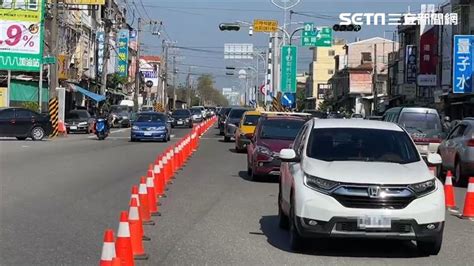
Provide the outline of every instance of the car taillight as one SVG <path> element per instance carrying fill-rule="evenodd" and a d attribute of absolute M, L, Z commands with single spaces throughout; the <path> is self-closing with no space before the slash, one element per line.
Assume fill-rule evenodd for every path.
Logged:
<path fill-rule="evenodd" d="M 439 138 L 413 138 L 413 141 L 417 143 L 441 143 L 442 140 Z"/>
<path fill-rule="evenodd" d="M 474 139 L 471 139 L 467 141 L 467 146 L 472 147 L 474 147 Z"/>

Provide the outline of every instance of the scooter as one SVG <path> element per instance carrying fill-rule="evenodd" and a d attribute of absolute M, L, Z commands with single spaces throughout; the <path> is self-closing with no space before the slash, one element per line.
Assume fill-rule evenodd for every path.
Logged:
<path fill-rule="evenodd" d="M 99 140 L 103 140 L 108 136 L 109 132 L 108 123 L 106 119 L 102 118 L 98 118 L 95 125 L 95 133 Z"/>

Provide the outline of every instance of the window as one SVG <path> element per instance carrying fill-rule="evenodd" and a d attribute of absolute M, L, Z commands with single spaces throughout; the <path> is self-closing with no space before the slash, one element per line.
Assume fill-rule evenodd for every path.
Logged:
<path fill-rule="evenodd" d="M 335 56 L 335 51 L 333 50 L 329 50 L 328 52 L 328 56 Z"/>
<path fill-rule="evenodd" d="M 328 73 L 329 75 L 333 75 L 334 74 L 334 70 L 332 69 L 328 69 Z"/>
<path fill-rule="evenodd" d="M 405 164 L 420 161 L 418 153 L 409 136 L 404 131 L 381 130 L 377 129 L 355 128 L 322 128 L 313 130 L 308 142 L 307 155 L 312 158 L 329 162 L 336 161 L 350 161 L 381 162 Z"/>
<path fill-rule="evenodd" d="M 423 133 L 425 134 L 430 133 L 429 135 L 438 133 L 442 131 L 441 122 L 439 117 L 437 114 L 408 112 L 403 112 L 401 115 L 398 123 L 403 127 L 410 133 Z"/>
<path fill-rule="evenodd" d="M 167 119 L 166 115 L 160 114 L 142 114 L 140 115 L 139 115 L 136 121 L 137 122 L 166 122 L 167 120 Z"/>
<path fill-rule="evenodd" d="M 256 125 L 260 116 L 258 115 L 246 115 L 244 121 L 243 120 L 243 125 L 250 126 Z"/>
<path fill-rule="evenodd" d="M 0 111 L 0 119 L 9 120 L 9 119 L 13 119 L 15 115 L 15 113 L 14 109 L 5 109 L 7 110 Z"/>
<path fill-rule="evenodd" d="M 372 60 L 372 57 L 370 52 L 363 52 L 361 53 L 362 57 L 362 61 L 369 62 L 373 61 Z"/>
<path fill-rule="evenodd" d="M 15 117 L 18 118 L 31 118 L 34 116 L 34 112 L 33 114 L 30 110 L 20 109 L 16 109 Z"/>
<path fill-rule="evenodd" d="M 304 120 L 298 120 L 276 119 L 268 120 L 263 122 L 260 137 L 263 139 L 292 140 L 294 140 L 305 122 Z"/>
<path fill-rule="evenodd" d="M 242 118 L 243 114 L 248 110 L 244 109 L 234 109 L 230 112 L 229 117 L 232 118 Z"/>
<path fill-rule="evenodd" d="M 174 116 L 189 116 L 191 114 L 189 110 L 176 110 L 171 114 Z"/>
<path fill-rule="evenodd" d="M 302 129 L 301 129 L 296 137 L 292 147 L 295 151 L 298 156 L 300 156 L 304 146 L 305 138 L 306 134 L 304 133 L 307 131 L 308 125 L 307 123 L 306 125 L 304 125 Z"/>

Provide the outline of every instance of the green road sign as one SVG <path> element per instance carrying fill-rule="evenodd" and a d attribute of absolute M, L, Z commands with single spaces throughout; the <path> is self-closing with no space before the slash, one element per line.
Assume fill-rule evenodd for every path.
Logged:
<path fill-rule="evenodd" d="M 282 93 L 296 93 L 297 83 L 296 79 L 297 73 L 297 46 L 283 46 L 281 49 L 281 89 Z"/>
<path fill-rule="evenodd" d="M 56 58 L 54 57 L 43 57 L 42 65 L 43 64 L 56 64 Z"/>
<path fill-rule="evenodd" d="M 301 40 L 302 40 L 302 46 L 319 47 L 328 47 L 332 46 L 332 28 L 328 27 L 314 27 L 314 23 L 305 23 Z"/>

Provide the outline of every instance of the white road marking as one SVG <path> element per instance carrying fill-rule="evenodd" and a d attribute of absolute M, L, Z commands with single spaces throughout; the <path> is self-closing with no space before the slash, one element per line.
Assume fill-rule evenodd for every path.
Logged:
<path fill-rule="evenodd" d="M 124 132 L 129 129 L 119 129 L 117 130 L 111 130 L 110 133 L 111 134 L 117 133 Z M 96 136 L 94 135 L 90 136 L 87 138 L 96 138 Z"/>

